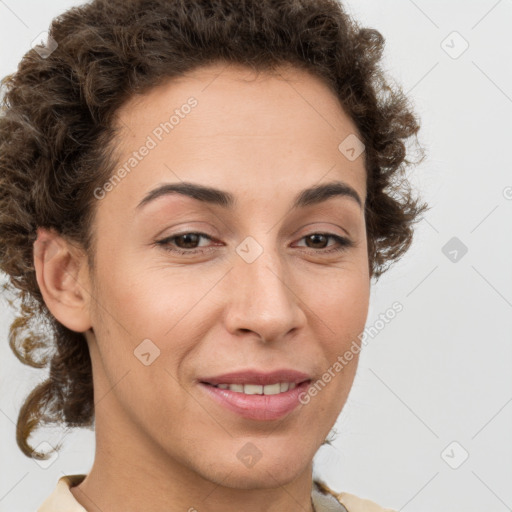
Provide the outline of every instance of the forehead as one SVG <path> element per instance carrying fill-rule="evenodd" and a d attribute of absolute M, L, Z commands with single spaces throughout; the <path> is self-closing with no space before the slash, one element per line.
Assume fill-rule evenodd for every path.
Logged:
<path fill-rule="evenodd" d="M 158 112 L 160 119 L 169 119 L 168 114 L 184 105 L 187 99 L 193 97 L 197 100 L 199 108 L 195 108 L 192 122 L 199 117 L 201 125 L 209 124 L 208 136 L 236 130 L 240 135 L 271 134 L 273 126 L 280 129 L 287 123 L 291 129 L 296 120 L 307 121 L 311 128 L 316 125 L 336 131 L 343 128 L 356 132 L 354 124 L 344 111 L 340 101 L 323 79 L 307 71 L 287 64 L 276 69 L 255 71 L 242 65 L 216 63 L 192 70 L 181 76 L 171 78 L 141 95 L 135 95 L 119 109 L 117 116 L 120 128 L 135 127 L 147 131 L 151 126 L 145 124 L 145 120 L 156 121 L 154 114 Z M 218 122 L 215 131 L 212 125 L 214 120 L 228 121 L 224 126 Z M 266 117 L 267 123 L 261 123 L 262 117 Z M 288 115 L 283 118 L 283 111 Z M 260 112 L 259 116 L 253 115 Z"/>
<path fill-rule="evenodd" d="M 194 181 L 225 189 L 228 181 L 232 188 L 238 186 L 250 193 L 258 188 L 270 195 L 280 188 L 283 195 L 294 181 L 298 188 L 305 188 L 322 180 L 342 179 L 357 189 L 363 200 L 365 196 L 364 154 L 355 160 L 347 159 L 338 147 L 348 137 L 358 136 L 355 125 L 344 111 L 337 97 L 323 81 L 306 71 L 288 66 L 269 72 L 256 72 L 243 66 L 215 64 L 197 69 L 182 76 L 170 79 L 144 94 L 133 97 L 118 111 L 117 119 L 120 130 L 118 145 L 120 166 L 127 163 L 143 146 L 152 146 L 125 174 L 121 188 L 117 186 L 110 196 L 119 195 L 122 188 L 134 206 L 155 183 L 167 182 Z"/>

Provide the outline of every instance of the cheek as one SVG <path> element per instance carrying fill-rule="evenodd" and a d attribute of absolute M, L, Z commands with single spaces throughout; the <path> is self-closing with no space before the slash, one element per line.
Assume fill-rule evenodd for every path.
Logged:
<path fill-rule="evenodd" d="M 344 334 L 355 329 L 364 327 L 368 311 L 370 292 L 370 280 L 366 266 L 340 264 L 340 268 L 326 269 L 325 273 L 312 274 L 304 283 L 303 296 L 307 298 L 306 302 L 311 304 L 313 309 L 328 326 L 332 326 L 332 330 Z"/>
<path fill-rule="evenodd" d="M 180 347 L 179 338 L 186 344 L 187 338 L 178 335 L 191 318 L 205 318 L 214 313 L 215 308 L 210 302 L 216 291 L 224 295 L 231 286 L 224 281 L 215 291 L 211 289 L 225 273 L 225 268 L 205 270 L 201 274 L 197 267 L 170 268 L 159 262 L 145 265 L 135 258 L 117 258 L 114 266 L 110 263 L 113 258 L 103 259 L 101 267 L 101 302 L 99 306 L 108 328 L 109 323 L 124 338 L 129 338 L 133 349 L 146 338 L 166 343 L 172 338 L 175 355 L 188 350 L 187 346 Z M 368 310 L 369 294 L 369 279 L 365 247 L 330 267 L 315 267 L 309 264 L 305 267 L 291 267 L 286 279 L 297 298 L 297 307 L 303 308 L 305 313 L 316 326 L 309 326 L 325 340 L 334 338 L 330 352 L 342 349 L 341 344 L 349 343 L 363 331 Z M 189 343 L 199 333 L 188 330 Z"/>
<path fill-rule="evenodd" d="M 331 279 L 318 280 L 316 285 L 323 283 L 323 287 L 316 286 L 307 292 L 308 300 L 308 305 L 313 313 L 310 317 L 310 322 L 313 322 L 312 331 L 317 333 L 325 366 L 324 371 L 330 367 L 337 376 L 340 372 L 333 367 L 339 357 L 348 356 L 342 360 L 344 378 L 335 378 L 338 390 L 349 385 L 354 375 L 361 347 L 361 334 L 364 330 L 368 312 L 370 293 L 369 278 L 367 273 L 363 272 L 345 273 L 334 274 Z"/>
<path fill-rule="evenodd" d="M 157 381 L 163 382 L 169 378 L 169 374 L 160 372 L 165 368 L 175 375 L 181 363 L 198 345 L 205 331 L 198 326 L 205 315 L 208 301 L 205 296 L 212 285 L 210 278 L 198 280 L 197 275 L 185 270 L 160 268 L 136 269 L 131 266 L 127 271 L 120 265 L 107 274 L 102 286 L 103 292 L 101 299 L 106 308 L 101 308 L 101 316 L 97 321 L 101 330 L 97 333 L 101 343 L 102 357 L 109 361 L 110 368 L 119 379 L 129 369 L 132 376 L 141 371 L 140 382 L 153 383 Z M 149 352 L 145 362 L 151 361 L 150 368 L 144 366 L 137 357 Z"/>
<path fill-rule="evenodd" d="M 171 276 L 168 270 L 150 271 L 134 264 L 125 265 L 120 264 L 105 276 L 104 293 L 106 302 L 119 316 L 119 321 L 132 335 L 148 337 L 155 334 L 155 329 L 159 328 L 163 333 L 172 328 L 189 302 L 194 288 L 185 280 L 180 272 L 176 272 Z"/>
<path fill-rule="evenodd" d="M 317 329 L 321 329 L 325 336 L 321 337 L 323 366 L 319 377 L 318 390 L 318 407 L 325 408 L 325 413 L 329 415 L 330 421 L 334 422 L 345 403 L 355 377 L 361 349 L 361 334 L 364 330 L 368 312 L 370 292 L 369 287 L 369 279 L 363 274 L 352 274 L 353 279 L 345 279 L 335 280 L 325 289 L 323 294 L 317 294 L 317 305 L 315 309 L 320 311 Z"/>

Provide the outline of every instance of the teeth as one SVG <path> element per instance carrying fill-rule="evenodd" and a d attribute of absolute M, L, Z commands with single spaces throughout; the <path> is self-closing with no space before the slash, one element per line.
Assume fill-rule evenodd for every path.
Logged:
<path fill-rule="evenodd" d="M 269 385 L 265 385 L 263 388 L 263 394 L 268 395 L 274 395 L 280 393 L 280 383 L 276 383 L 276 384 Z"/>
<path fill-rule="evenodd" d="M 246 384 L 244 386 L 244 394 L 251 394 L 249 395 L 258 394 L 262 394 L 263 392 L 263 385 Z"/>
<path fill-rule="evenodd" d="M 215 386 L 221 389 L 228 389 L 235 392 L 242 393 L 250 395 L 259 394 L 270 395 L 274 395 L 292 390 L 296 387 L 296 383 L 283 382 L 262 386 L 264 385 L 250 384 L 219 384 Z"/>

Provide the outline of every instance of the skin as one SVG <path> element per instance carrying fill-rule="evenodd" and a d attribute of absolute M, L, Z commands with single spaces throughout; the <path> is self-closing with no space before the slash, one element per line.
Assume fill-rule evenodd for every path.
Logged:
<path fill-rule="evenodd" d="M 336 180 L 351 186 L 365 203 L 366 183 L 363 155 L 351 162 L 337 149 L 341 141 L 358 131 L 328 87 L 316 77 L 291 67 L 282 67 L 278 73 L 256 73 L 244 67 L 214 64 L 165 83 L 129 101 L 119 111 L 119 161 L 121 166 L 151 133 L 192 95 L 199 103 L 137 166 L 98 203 L 93 227 L 97 238 L 94 270 L 89 267 L 84 253 L 55 233 L 40 228 L 35 255 L 36 278 L 52 315 L 69 328 L 85 334 L 92 358 L 95 404 L 96 451 L 94 464 L 85 480 L 70 491 L 87 511 L 219 511 L 274 512 L 311 511 L 312 459 L 340 414 L 352 385 L 358 361 L 357 355 L 306 405 L 300 406 L 282 419 L 265 422 L 245 419 L 213 402 L 198 385 L 197 379 L 236 370 L 293 368 L 309 374 L 315 382 L 350 346 L 364 328 L 368 310 L 370 286 L 364 211 L 352 197 L 340 196 L 294 211 L 291 207 L 294 196 L 307 187 Z M 238 201 L 233 211 L 176 194 L 163 196 L 136 210 L 136 206 L 155 185 L 189 181 L 231 192 Z M 185 256 L 169 252 L 155 241 L 186 232 L 200 232 L 212 237 L 168 242 L 168 247 L 187 250 L 213 248 L 199 255 Z M 255 239 L 264 252 L 249 264 L 234 250 L 248 235 Z M 144 339 L 151 339 L 161 354 L 147 367 L 133 353 Z M 325 232 L 350 239 L 353 245 L 327 255 L 324 251 L 340 246 L 332 237 L 308 242 L 308 235 Z M 262 455 L 256 464 L 247 468 L 236 455 L 250 441 Z"/>

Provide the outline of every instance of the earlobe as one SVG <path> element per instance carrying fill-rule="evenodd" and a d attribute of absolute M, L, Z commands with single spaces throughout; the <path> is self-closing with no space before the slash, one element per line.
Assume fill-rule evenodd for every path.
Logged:
<path fill-rule="evenodd" d="M 76 332 L 84 332 L 91 328 L 90 315 L 89 311 L 90 299 L 89 283 L 83 281 L 88 272 L 81 272 L 82 267 L 87 264 L 85 256 L 57 233 L 44 228 L 38 228 L 37 232 L 38 236 L 33 246 L 34 252 L 34 265 L 37 281 L 44 300 L 52 315 L 63 325 Z"/>

